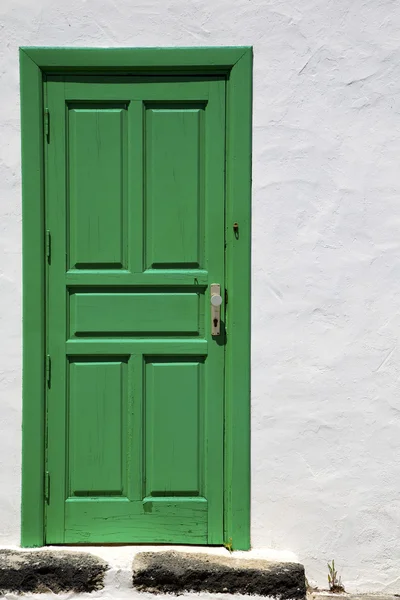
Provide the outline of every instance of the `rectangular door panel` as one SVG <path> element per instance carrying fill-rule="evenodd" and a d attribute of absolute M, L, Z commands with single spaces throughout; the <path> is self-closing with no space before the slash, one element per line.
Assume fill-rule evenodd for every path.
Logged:
<path fill-rule="evenodd" d="M 69 234 L 70 238 L 69 259 L 70 268 L 101 269 L 127 269 L 126 258 L 127 253 L 126 244 L 126 216 L 127 140 L 127 124 L 126 105 L 110 104 L 69 105 L 67 110 L 68 122 L 68 146 Z"/>
<path fill-rule="evenodd" d="M 146 334 L 153 335 L 199 335 L 200 316 L 199 305 L 201 298 L 193 291 L 185 292 L 157 292 L 143 293 L 139 291 L 134 293 L 116 292 L 106 293 L 75 293 L 70 295 L 70 311 L 71 337 L 78 336 L 90 336 L 90 337 Z"/>
<path fill-rule="evenodd" d="M 202 401 L 203 377 L 203 364 L 192 357 L 190 361 L 179 361 L 166 357 L 155 360 L 150 357 L 146 361 L 145 372 L 145 467 L 146 496 L 202 496 L 203 464 L 202 459 L 204 406 Z"/>
<path fill-rule="evenodd" d="M 69 399 L 68 408 L 69 422 L 68 426 L 69 480 L 69 496 L 122 496 L 124 492 L 127 467 L 126 458 L 126 431 L 124 431 L 124 415 L 126 411 L 126 362 L 116 358 L 102 360 L 98 357 L 71 362 L 69 366 Z"/>
<path fill-rule="evenodd" d="M 203 153 L 204 122 L 203 118 L 204 106 L 197 107 L 192 104 L 176 105 L 145 106 L 145 169 L 146 259 L 146 268 L 197 268 L 201 266 L 202 242 L 202 228 L 204 216 L 202 175 L 204 158 Z"/>
<path fill-rule="evenodd" d="M 65 534 L 65 543 L 70 544 L 105 543 L 124 543 L 128 544 L 137 541 L 143 543 L 154 544 L 158 543 L 165 544 L 182 543 L 199 545 L 208 543 L 208 513 L 209 507 L 206 501 L 198 501 L 194 503 L 187 500 L 176 500 L 167 503 L 156 498 L 144 504 L 144 511 L 142 503 L 134 503 L 121 500 L 113 502 L 111 511 L 107 504 L 85 499 L 67 499 L 65 514 L 66 519 Z"/>

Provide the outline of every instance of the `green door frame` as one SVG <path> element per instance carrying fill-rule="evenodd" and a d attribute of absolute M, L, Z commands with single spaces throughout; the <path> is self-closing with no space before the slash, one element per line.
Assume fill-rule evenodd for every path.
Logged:
<path fill-rule="evenodd" d="M 20 53 L 22 156 L 23 274 L 23 420 L 21 545 L 26 548 L 45 545 L 46 339 L 45 287 L 46 283 L 45 192 L 44 142 L 45 138 L 45 110 L 43 86 L 47 74 L 68 72 L 127 73 L 225 74 L 227 82 L 226 227 L 226 268 L 229 299 L 226 328 L 227 339 L 225 364 L 224 515 L 224 542 L 234 549 L 248 550 L 250 546 L 250 356 L 251 204 L 252 88 L 252 47 L 160 48 L 42 48 L 22 47 Z"/>

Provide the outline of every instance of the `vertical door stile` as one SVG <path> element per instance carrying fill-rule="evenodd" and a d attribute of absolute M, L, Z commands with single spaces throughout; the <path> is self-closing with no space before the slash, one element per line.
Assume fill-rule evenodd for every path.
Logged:
<path fill-rule="evenodd" d="M 49 126 L 49 116 L 47 86 L 47 81 L 43 80 L 43 87 L 44 119 L 44 194 L 45 198 L 44 207 L 45 252 L 45 264 L 46 266 L 45 273 L 45 354 L 44 358 L 45 364 L 45 410 L 45 425 L 44 430 L 45 434 L 44 447 L 44 465 L 45 481 L 44 488 L 45 502 L 49 502 L 49 497 L 47 481 L 48 465 L 48 414 L 49 396 L 48 377 L 47 373 L 48 369 L 48 361 L 50 360 L 49 349 L 49 326 L 48 317 L 49 313 L 48 309 L 49 303 L 49 273 L 51 262 L 51 234 L 48 225 L 48 160 Z M 45 533 L 44 537 L 46 537 L 46 510 L 45 513 Z"/>
<path fill-rule="evenodd" d="M 67 144 L 65 126 L 65 107 L 64 86 L 47 81 L 48 108 L 52 118 L 47 149 L 47 183 L 46 208 L 47 228 L 52 232 L 51 261 L 48 270 L 48 302 L 47 306 L 48 340 L 48 353 L 51 358 L 51 382 L 48 388 L 48 425 L 47 470 L 51 473 L 59 472 L 61 465 L 65 465 L 57 478 L 57 485 L 53 485 L 49 506 L 47 510 L 46 531 L 46 542 L 57 539 L 59 544 L 64 542 L 64 519 L 65 499 L 67 495 L 66 484 L 67 473 L 66 438 L 68 424 L 65 419 L 66 411 L 66 393 L 67 375 L 65 351 L 66 320 L 67 316 L 65 281 L 65 256 L 66 248 L 65 225 L 66 187 Z"/>
<path fill-rule="evenodd" d="M 207 268 L 209 276 L 209 286 L 213 283 L 218 283 L 223 290 L 225 286 L 224 267 L 224 187 L 225 165 L 225 81 L 221 80 L 209 86 L 209 98 L 206 110 L 205 142 L 207 150 L 205 154 L 205 194 L 208 199 L 206 206 L 205 254 L 207 258 Z M 221 306 L 221 320 L 220 335 L 214 339 L 211 335 L 211 325 L 209 316 L 211 311 L 209 287 L 206 296 L 207 317 L 205 321 L 207 336 L 210 341 L 208 355 L 205 366 L 207 373 L 205 395 L 206 417 L 205 424 L 206 428 L 207 450 L 205 457 L 207 477 L 207 496 L 210 506 L 208 517 L 209 526 L 208 535 L 208 544 L 222 543 L 220 526 L 223 521 L 223 487 L 217 483 L 223 472 L 223 434 L 224 400 L 224 339 L 225 335 L 224 318 L 224 310 Z"/>
<path fill-rule="evenodd" d="M 143 225 L 145 217 L 144 210 L 144 130 L 143 114 L 144 109 L 142 100 L 132 100 L 129 104 L 127 113 L 128 123 L 128 145 L 127 162 L 126 167 L 128 171 L 127 209 L 128 221 L 132 225 L 128 233 L 129 245 L 129 254 L 130 268 L 133 273 L 142 273 L 144 266 L 144 244 Z"/>

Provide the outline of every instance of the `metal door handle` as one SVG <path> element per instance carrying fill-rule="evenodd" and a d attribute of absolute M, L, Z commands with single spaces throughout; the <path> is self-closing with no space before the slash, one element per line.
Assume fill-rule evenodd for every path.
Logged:
<path fill-rule="evenodd" d="M 222 302 L 221 292 L 221 288 L 220 284 L 214 283 L 210 285 L 210 291 L 211 295 L 210 299 L 211 305 L 211 332 L 212 336 L 216 336 L 220 335 L 220 309 Z"/>

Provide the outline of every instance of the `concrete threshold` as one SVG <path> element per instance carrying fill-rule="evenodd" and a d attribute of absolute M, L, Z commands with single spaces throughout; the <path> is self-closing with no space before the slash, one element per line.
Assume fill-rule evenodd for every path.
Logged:
<path fill-rule="evenodd" d="M 399 600 L 400 595 L 394 594 L 387 594 L 378 592 L 370 593 L 334 593 L 327 591 L 312 591 L 307 594 L 308 600 Z"/>
<path fill-rule="evenodd" d="M 306 595 L 304 569 L 291 552 L 279 552 L 267 549 L 230 553 L 223 547 L 153 546 L 135 546 L 49 547 L 38 549 L 0 548 L 0 597 L 9 600 L 20 599 L 23 592 L 23 599 L 55 598 L 72 600 L 76 598 L 133 599 L 152 600 L 155 595 L 169 597 L 184 594 L 187 599 L 214 599 L 220 597 L 226 600 L 248 595 L 266 596 L 282 600 L 302 600 Z"/>

